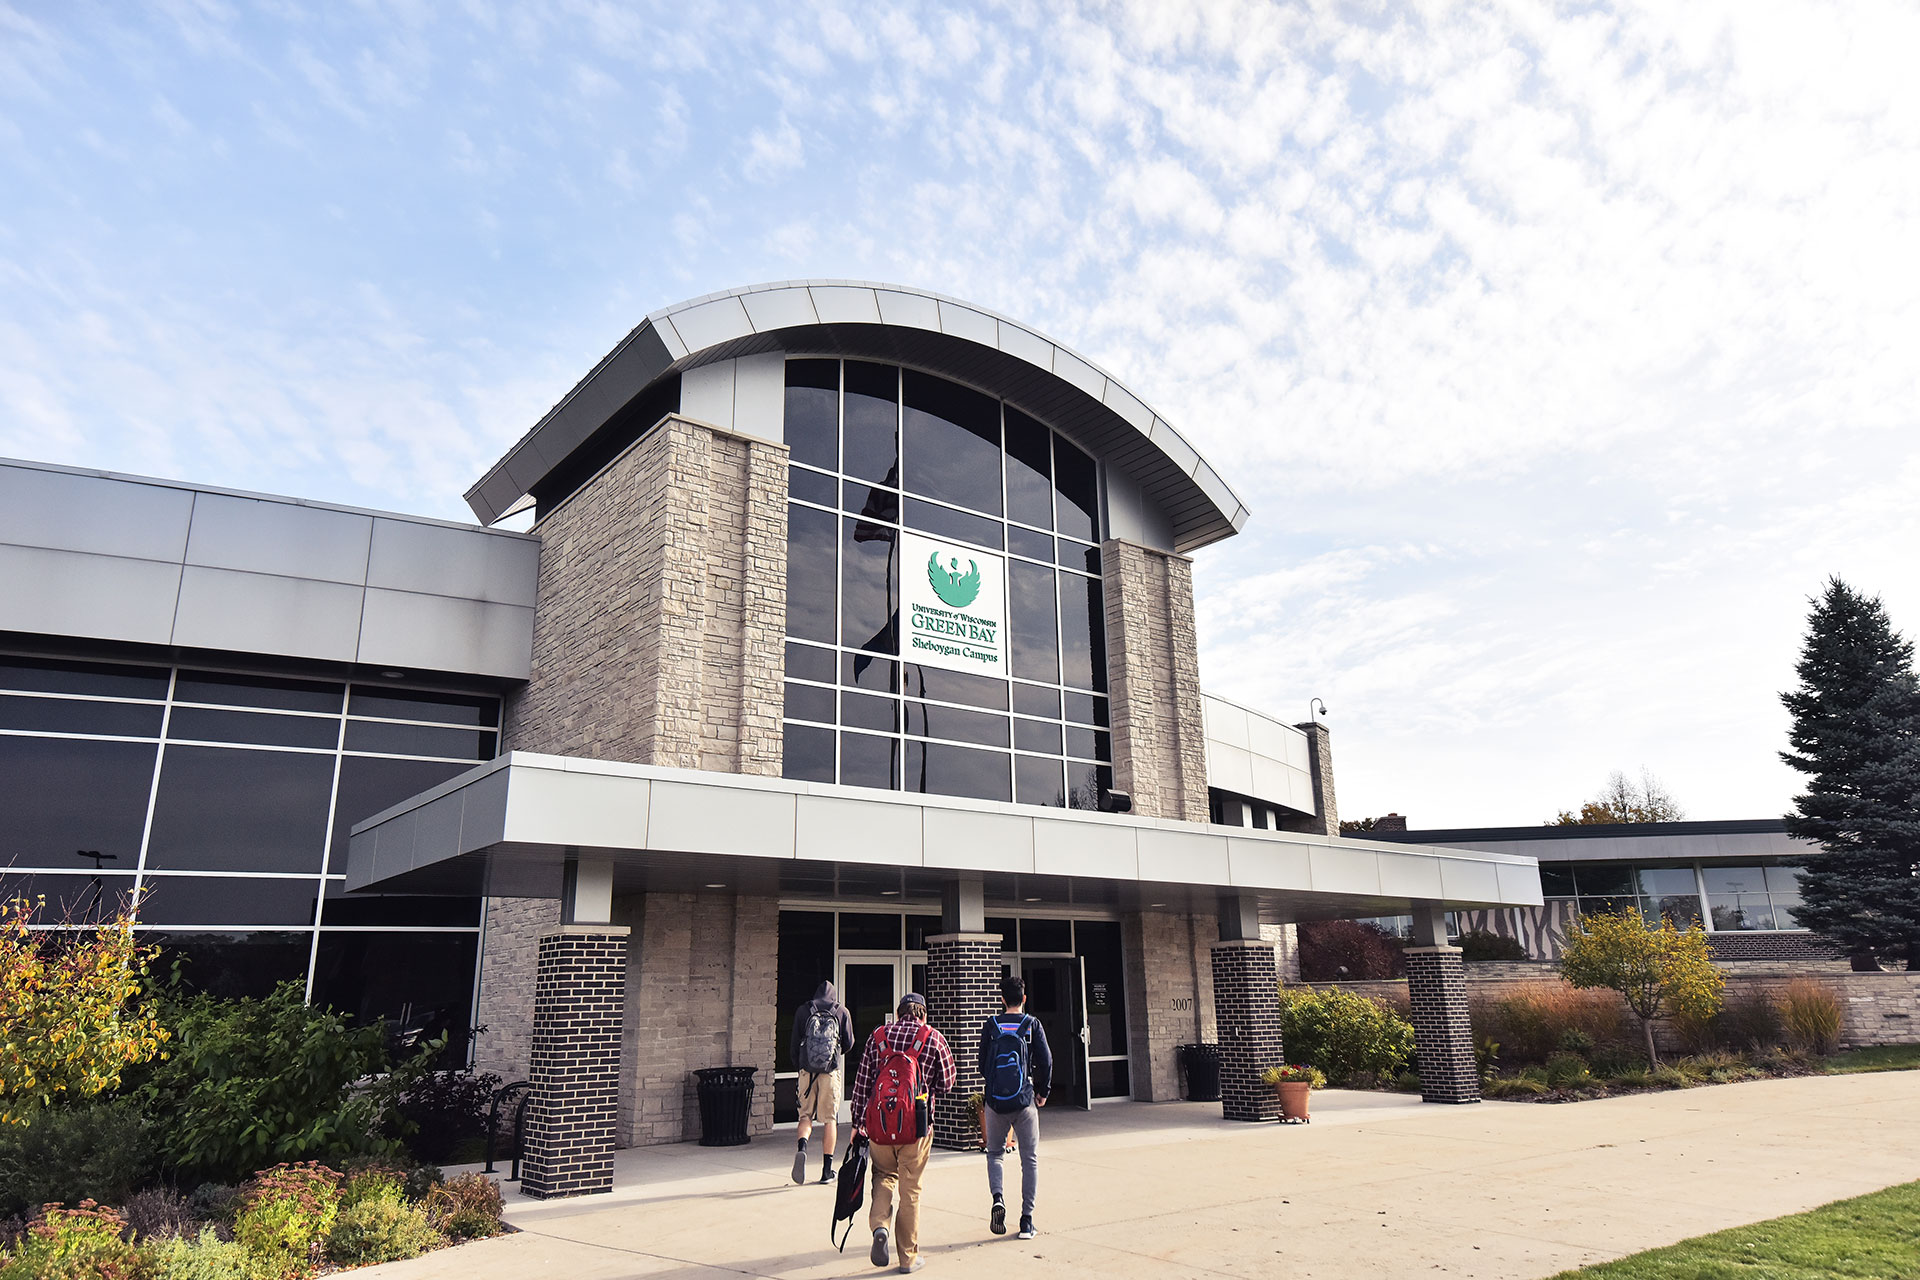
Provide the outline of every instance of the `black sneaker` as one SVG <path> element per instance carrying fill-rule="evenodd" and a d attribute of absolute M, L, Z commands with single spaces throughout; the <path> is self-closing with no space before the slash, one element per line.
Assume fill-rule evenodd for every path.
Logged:
<path fill-rule="evenodd" d="M 823 1165 L 822 1173 L 818 1181 L 821 1184 L 829 1184 L 835 1182 L 835 1176 L 831 1163 L 827 1163 Z"/>
<path fill-rule="evenodd" d="M 874 1230 L 870 1257 L 872 1264 L 877 1267 L 883 1267 L 889 1264 L 890 1257 L 888 1243 L 888 1231 L 885 1227 Z"/>
<path fill-rule="evenodd" d="M 1006 1212 L 1004 1202 L 999 1199 L 995 1199 L 992 1205 L 990 1219 L 990 1228 L 994 1235 L 1004 1235 L 1006 1231 Z"/>
<path fill-rule="evenodd" d="M 1032 1240 L 1037 1233 L 1031 1216 L 1023 1215 L 1020 1220 L 1017 1238 L 1021 1240 Z"/>
<path fill-rule="evenodd" d="M 792 1168 L 792 1181 L 796 1184 L 804 1184 L 806 1177 L 806 1171 L 807 1153 L 805 1147 L 799 1147 L 796 1152 Z"/>

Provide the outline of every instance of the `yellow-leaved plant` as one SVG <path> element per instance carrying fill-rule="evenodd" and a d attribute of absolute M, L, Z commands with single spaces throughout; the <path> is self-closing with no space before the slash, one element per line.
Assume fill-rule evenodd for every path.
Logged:
<path fill-rule="evenodd" d="M 1651 1066 L 1660 1066 L 1653 1028 L 1655 1020 L 1677 1014 L 1704 1022 L 1719 1010 L 1726 980 L 1712 961 L 1705 932 L 1697 926 L 1679 931 L 1664 919 L 1658 928 L 1650 927 L 1638 912 L 1630 910 L 1619 913 L 1581 916 L 1570 927 L 1559 967 L 1563 977 L 1576 988 L 1606 988 L 1617 992 L 1640 1021 Z"/>
<path fill-rule="evenodd" d="M 127 903 L 110 919 L 76 928 L 38 929 L 31 927 L 45 902 L 16 897 L 0 905 L 0 1125 L 27 1125 L 35 1113 L 60 1100 L 88 1098 L 118 1086 L 124 1068 L 154 1059 L 168 1035 L 147 990 L 148 969 L 158 949 L 138 944 L 133 903 Z"/>

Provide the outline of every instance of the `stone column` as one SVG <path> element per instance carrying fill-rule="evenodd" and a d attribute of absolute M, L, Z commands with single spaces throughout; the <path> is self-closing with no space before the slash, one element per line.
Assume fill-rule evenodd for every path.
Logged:
<path fill-rule="evenodd" d="M 1413 912 L 1413 945 L 1405 949 L 1411 1016 L 1415 1033 L 1423 1100 L 1432 1103 L 1473 1103 L 1481 1100 L 1460 947 L 1449 946 L 1443 903 L 1416 903 Z"/>
<path fill-rule="evenodd" d="M 930 1023 L 948 1039 L 955 1060 L 956 1078 L 951 1092 L 935 1108 L 935 1146 L 952 1150 L 978 1150 L 981 1141 L 978 1127 L 968 1114 L 967 1097 L 985 1088 L 977 1063 L 977 1036 L 985 1020 L 1002 1010 L 998 989 L 1001 959 L 1001 935 L 969 932 L 944 934 L 927 939 L 928 973 L 926 996 Z"/>
<path fill-rule="evenodd" d="M 539 940 L 534 998 L 530 1077 L 533 1087 L 528 1107 L 522 1192 L 538 1199 L 611 1192 L 619 1097 L 620 1063 L 628 928 L 604 923 L 564 924 Z"/>
<path fill-rule="evenodd" d="M 1264 1069 L 1284 1063 L 1281 1035 L 1277 964 L 1273 945 L 1257 939 L 1237 939 L 1218 942 L 1212 949 L 1213 996 L 1221 1055 L 1221 1093 L 1224 1118 L 1231 1120 L 1258 1121 L 1277 1118 L 1279 1101 L 1273 1088 L 1259 1080 Z"/>
<path fill-rule="evenodd" d="M 1136 814 L 1205 823 L 1208 819 L 1208 793 L 1190 560 L 1186 557 L 1111 538 L 1101 545 L 1115 786 L 1131 795 Z"/>

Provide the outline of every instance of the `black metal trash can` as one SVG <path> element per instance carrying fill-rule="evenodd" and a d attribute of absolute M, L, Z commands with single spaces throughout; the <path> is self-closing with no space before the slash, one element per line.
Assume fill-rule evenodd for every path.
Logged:
<path fill-rule="evenodd" d="M 756 1068 L 731 1066 L 695 1070 L 701 1123 L 700 1146 L 727 1146 L 748 1144 Z"/>
<path fill-rule="evenodd" d="M 1194 1043 L 1177 1046 L 1178 1060 L 1187 1080 L 1187 1101 L 1220 1102 L 1220 1046 L 1213 1044 Z"/>

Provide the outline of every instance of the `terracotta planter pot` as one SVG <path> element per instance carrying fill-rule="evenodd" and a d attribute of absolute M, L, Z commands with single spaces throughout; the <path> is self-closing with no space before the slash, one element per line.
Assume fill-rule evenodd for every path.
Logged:
<path fill-rule="evenodd" d="M 1283 1081 L 1275 1085 L 1281 1109 L 1281 1122 L 1310 1122 L 1309 1110 L 1312 1085 L 1306 1081 Z"/>

